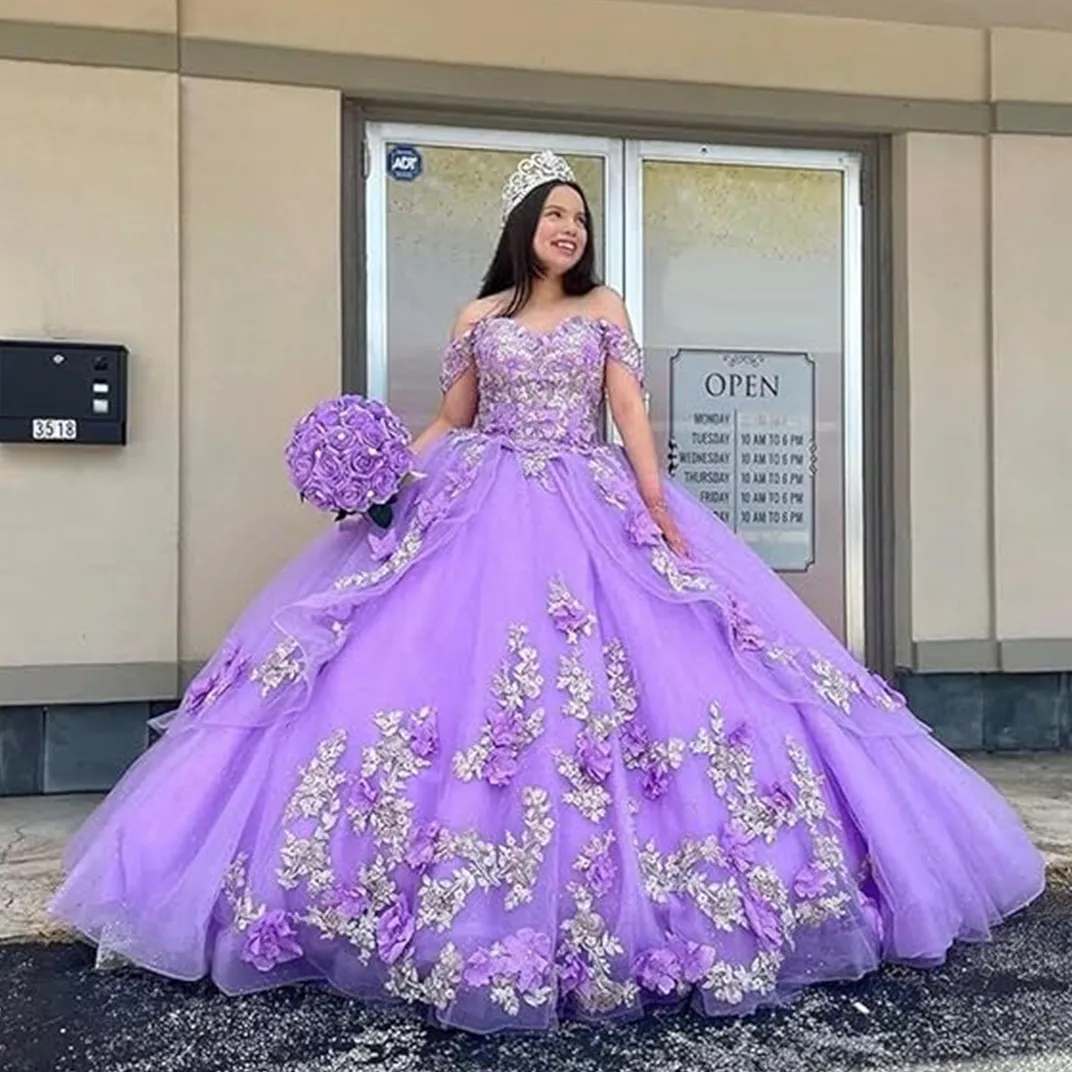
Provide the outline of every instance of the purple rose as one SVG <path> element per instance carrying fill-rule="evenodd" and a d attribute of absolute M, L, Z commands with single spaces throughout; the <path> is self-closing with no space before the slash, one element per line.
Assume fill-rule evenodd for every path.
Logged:
<path fill-rule="evenodd" d="M 368 496 L 365 490 L 355 485 L 342 485 L 335 490 L 333 501 L 338 510 L 350 513 L 358 513 L 364 510 L 368 504 Z"/>
<path fill-rule="evenodd" d="M 595 783 L 602 783 L 609 775 L 613 766 L 611 749 L 607 743 L 598 739 L 590 730 L 586 729 L 578 734 L 576 741 L 576 751 L 578 764 L 587 778 Z"/>
<path fill-rule="evenodd" d="M 630 540 L 638 547 L 654 546 L 660 543 L 662 538 L 661 532 L 648 511 L 642 507 L 634 506 L 629 512 L 626 523 L 626 531 Z"/>
<path fill-rule="evenodd" d="M 349 802 L 357 811 L 366 814 L 374 810 L 381 798 L 381 788 L 370 779 L 362 777 L 351 783 L 349 795 Z"/>
<path fill-rule="evenodd" d="M 358 486 L 363 489 L 367 489 L 370 479 L 377 469 L 377 457 L 363 445 L 355 441 L 354 449 L 347 458 L 350 479 Z"/>
<path fill-rule="evenodd" d="M 635 964 L 635 974 L 638 982 L 642 988 L 664 995 L 674 992 L 681 981 L 681 966 L 673 952 L 667 948 L 657 948 L 646 951 L 638 957 Z"/>
<path fill-rule="evenodd" d="M 567 949 L 562 952 L 558 961 L 557 968 L 560 990 L 563 995 L 579 990 L 587 984 L 591 977 L 591 973 L 588 963 L 573 950 Z"/>
<path fill-rule="evenodd" d="M 359 884 L 351 888 L 337 886 L 328 892 L 324 898 L 326 906 L 333 909 L 344 919 L 351 920 L 356 919 L 363 915 L 370 907 L 371 901 L 367 890 Z"/>
<path fill-rule="evenodd" d="M 333 453 L 325 450 L 317 456 L 314 466 L 314 479 L 319 487 L 323 489 L 325 494 L 331 494 L 338 488 L 346 484 L 344 466 L 340 459 Z"/>
<path fill-rule="evenodd" d="M 332 428 L 327 437 L 327 444 L 332 453 L 341 463 L 345 463 L 352 455 L 360 450 L 358 439 L 352 428 L 347 427 L 344 423 Z"/>
<path fill-rule="evenodd" d="M 644 796 L 653 801 L 659 800 L 668 792 L 670 781 L 670 772 L 668 766 L 660 760 L 646 763 L 641 788 Z"/>
<path fill-rule="evenodd" d="M 746 919 L 760 946 L 768 950 L 776 948 L 782 942 L 782 929 L 779 917 L 768 905 L 750 896 L 746 896 L 743 901 Z"/>
<path fill-rule="evenodd" d="M 689 941 L 674 935 L 667 944 L 679 964 L 682 978 L 688 983 L 698 983 L 709 973 L 716 960 L 716 953 L 713 947 Z"/>
<path fill-rule="evenodd" d="M 514 712 L 497 709 L 488 714 L 487 724 L 490 740 L 495 747 L 510 749 L 515 749 L 521 744 L 522 726 L 519 716 Z"/>
<path fill-rule="evenodd" d="M 371 482 L 372 496 L 375 502 L 385 503 L 394 496 L 398 490 L 398 479 L 388 467 L 382 467 L 373 474 Z"/>
<path fill-rule="evenodd" d="M 441 824 L 433 820 L 416 829 L 413 835 L 405 859 L 407 864 L 415 870 L 421 870 L 434 862 L 438 847 L 439 838 L 442 830 Z"/>
<path fill-rule="evenodd" d="M 794 882 L 794 891 L 800 898 L 813 898 L 820 897 L 833 880 L 833 876 L 826 870 L 813 861 L 799 871 Z"/>
<path fill-rule="evenodd" d="M 263 972 L 267 972 L 279 965 L 301 958 L 303 953 L 287 915 L 283 910 L 278 909 L 265 913 L 249 927 L 241 958 Z"/>
<path fill-rule="evenodd" d="M 400 896 L 391 907 L 382 914 L 377 925 L 377 947 L 380 958 L 386 965 L 393 965 L 402 957 L 415 933 L 415 919 L 408 902 L 404 896 Z"/>
<path fill-rule="evenodd" d="M 551 939 L 546 935 L 535 931 L 530 928 L 523 928 L 503 941 L 502 969 L 504 973 L 516 979 L 520 990 L 524 993 L 530 993 L 536 990 L 542 985 L 551 962 Z"/>
<path fill-rule="evenodd" d="M 414 456 L 409 447 L 401 444 L 395 444 L 388 451 L 386 456 L 390 467 L 395 476 L 400 479 L 412 471 L 414 464 Z"/>
<path fill-rule="evenodd" d="M 608 850 L 600 853 L 593 857 L 587 870 L 587 878 L 589 887 L 596 897 L 603 897 L 613 889 L 618 870 Z"/>
<path fill-rule="evenodd" d="M 290 462 L 290 466 L 292 478 L 296 486 L 300 489 L 307 483 L 311 476 L 313 471 L 313 458 L 309 455 L 302 454 L 294 457 Z"/>
<path fill-rule="evenodd" d="M 463 973 L 463 980 L 470 987 L 482 987 L 488 985 L 495 976 L 501 974 L 503 969 L 503 962 L 501 956 L 493 955 L 487 950 L 479 949 L 468 958 Z"/>
<path fill-rule="evenodd" d="M 386 440 L 384 430 L 380 424 L 374 420 L 370 420 L 360 428 L 359 434 L 363 443 L 373 450 L 378 452 L 384 447 Z"/>
<path fill-rule="evenodd" d="M 644 726 L 632 719 L 624 727 L 621 734 L 622 752 L 629 763 L 638 763 L 642 760 L 650 745 L 650 739 L 647 731 Z"/>
<path fill-rule="evenodd" d="M 437 753 L 439 745 L 439 739 L 437 718 L 434 712 L 429 712 L 423 719 L 414 721 L 410 729 L 410 739 L 411 749 L 414 755 L 421 759 L 429 759 Z"/>
<path fill-rule="evenodd" d="M 500 787 L 507 786 L 516 774 L 519 768 L 516 758 L 509 749 L 498 747 L 492 749 L 488 756 L 483 769 L 483 777 L 489 784 Z"/>
<path fill-rule="evenodd" d="M 398 546 L 397 534 L 393 528 L 388 528 L 381 537 L 370 528 L 367 538 L 373 560 L 377 562 L 386 561 L 394 552 Z"/>

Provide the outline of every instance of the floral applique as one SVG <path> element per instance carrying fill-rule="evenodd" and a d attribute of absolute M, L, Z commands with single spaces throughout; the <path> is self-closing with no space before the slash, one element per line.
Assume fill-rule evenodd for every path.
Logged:
<path fill-rule="evenodd" d="M 614 833 L 609 831 L 592 837 L 574 864 L 574 869 L 582 874 L 588 889 L 596 899 L 604 898 L 616 887 L 619 874 L 619 870 L 612 850 L 616 840 Z"/>
<path fill-rule="evenodd" d="M 529 709 L 530 702 L 540 699 L 544 681 L 539 665 L 537 649 L 527 642 L 528 629 L 523 626 L 514 626 L 509 629 L 508 649 L 512 658 L 505 659 L 495 677 L 492 690 L 499 705 L 487 717 L 480 740 L 468 749 L 454 754 L 453 772 L 465 782 L 481 778 L 493 786 L 501 788 L 509 785 L 520 770 L 518 758 L 521 752 L 538 738 L 544 729 L 544 708 Z"/>
<path fill-rule="evenodd" d="M 636 722 L 630 722 L 622 733 L 622 749 L 627 768 L 642 771 L 641 789 L 644 796 L 653 801 L 661 799 L 669 789 L 671 773 L 680 769 L 687 752 L 687 744 L 684 740 L 673 738 L 666 741 L 652 741 L 644 727 Z"/>
<path fill-rule="evenodd" d="M 225 896 L 231 908 L 235 929 L 246 937 L 241 953 L 242 959 L 262 972 L 268 972 L 280 965 L 302 957 L 304 953 L 293 927 L 293 918 L 286 912 L 280 909 L 269 910 L 265 904 L 255 905 L 248 883 L 247 875 L 248 857 L 241 853 L 225 873 L 223 888 Z"/>
<path fill-rule="evenodd" d="M 587 883 L 574 881 L 567 884 L 567 891 L 574 901 L 574 913 L 560 924 L 561 940 L 556 957 L 556 966 L 562 995 L 573 995 L 586 1012 L 596 1014 L 634 1005 L 640 993 L 636 983 L 622 962 L 626 953 L 622 941 L 609 929 L 606 921 L 596 908 L 596 897 Z"/>
<path fill-rule="evenodd" d="M 437 713 L 433 707 L 424 707 L 408 715 L 402 711 L 377 712 L 373 720 L 380 732 L 378 743 L 363 748 L 360 772 L 349 778 L 350 789 L 345 810 L 355 833 L 371 830 L 389 865 L 395 866 L 404 860 L 413 834 L 413 802 L 405 793 L 408 782 L 430 765 L 439 748 Z"/>
<path fill-rule="evenodd" d="M 551 842 L 554 829 L 549 794 L 541 788 L 528 786 L 522 790 L 523 828 L 520 836 L 508 830 L 500 844 L 490 843 L 471 830 L 460 834 L 443 829 L 439 835 L 437 858 L 460 862 L 450 873 L 442 877 L 423 876 L 418 897 L 418 926 L 445 932 L 464 908 L 470 895 L 479 888 L 486 893 L 506 887 L 505 909 L 512 910 L 532 900 L 545 851 Z"/>
<path fill-rule="evenodd" d="M 259 685 L 262 698 L 267 698 L 270 694 L 284 685 L 299 681 L 306 667 L 299 643 L 294 639 L 288 637 L 279 643 L 258 666 L 254 668 L 250 674 L 250 680 Z"/>
<path fill-rule="evenodd" d="M 221 647 L 216 655 L 188 686 L 181 706 L 187 712 L 193 715 L 201 714 L 244 678 L 249 668 L 250 660 L 234 639 L 228 639 Z"/>
<path fill-rule="evenodd" d="M 422 1003 L 443 1011 L 455 1002 L 461 984 L 464 960 L 454 943 L 446 943 L 440 950 L 432 966 L 422 979 L 410 954 L 391 966 L 387 977 L 386 988 L 389 993 L 403 1000 Z"/>
<path fill-rule="evenodd" d="M 623 513 L 623 525 L 626 536 L 631 543 L 648 552 L 650 564 L 657 574 L 665 579 L 673 591 L 680 594 L 715 590 L 714 582 L 703 573 L 689 567 L 684 561 L 669 550 L 661 536 L 657 540 L 652 529 L 654 522 L 643 517 L 648 513 L 639 498 L 634 482 L 629 479 L 620 460 L 609 449 L 605 448 L 590 459 L 589 470 L 595 484 L 605 502 Z"/>
<path fill-rule="evenodd" d="M 552 941 L 549 936 L 529 928 L 523 928 L 488 947 L 478 949 L 466 960 L 462 975 L 465 984 L 472 988 L 488 988 L 490 1000 L 511 1015 L 518 1015 L 522 1002 L 532 1007 L 541 1007 L 554 999 L 555 989 L 552 980 Z"/>

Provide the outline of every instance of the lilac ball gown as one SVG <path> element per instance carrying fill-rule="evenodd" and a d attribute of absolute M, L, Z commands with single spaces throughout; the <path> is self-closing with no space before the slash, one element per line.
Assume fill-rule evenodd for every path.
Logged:
<path fill-rule="evenodd" d="M 392 529 L 380 539 L 361 521 L 336 526 L 274 579 L 246 611 L 170 717 L 163 737 L 138 761 L 74 839 L 53 911 L 103 951 L 180 980 L 210 976 L 229 995 L 313 980 L 365 1001 L 409 1004 L 441 1023 L 479 1032 L 546 1028 L 567 1017 L 609 1021 L 688 1003 L 704 1015 L 737 1015 L 783 1001 L 808 984 L 856 979 L 886 961 L 935 966 L 955 940 L 986 940 L 993 925 L 1037 897 L 1045 884 L 1042 858 L 999 793 L 934 740 L 886 684 L 861 667 L 767 567 L 691 496 L 669 483 L 666 496 L 691 550 L 687 559 L 670 553 L 640 501 L 625 454 L 597 436 L 606 360 L 643 375 L 640 351 L 628 333 L 606 322 L 577 316 L 542 334 L 505 319 L 484 320 L 445 351 L 443 387 L 475 364 L 481 397 L 475 427 L 441 439 L 422 462 L 428 477 L 403 492 Z"/>

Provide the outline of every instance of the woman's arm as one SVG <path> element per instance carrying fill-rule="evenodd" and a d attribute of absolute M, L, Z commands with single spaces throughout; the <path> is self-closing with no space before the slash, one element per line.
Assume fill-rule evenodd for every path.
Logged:
<path fill-rule="evenodd" d="M 663 485 L 653 431 L 646 411 L 642 389 L 636 377 L 617 360 L 609 360 L 606 367 L 606 389 L 612 416 L 623 440 L 625 450 L 633 469 L 640 495 L 671 549 L 680 554 L 687 554 L 687 548 L 668 509 L 663 493 Z M 623 301 L 612 289 L 602 287 L 598 297 L 599 316 L 630 334 L 633 330 Z"/>
<path fill-rule="evenodd" d="M 436 419 L 416 437 L 412 449 L 418 457 L 443 436 L 457 429 L 471 426 L 477 412 L 477 380 L 474 366 L 470 358 L 463 370 L 445 392 Z M 480 312 L 473 304 L 459 314 L 452 331 L 452 345 L 458 345 L 476 321 Z"/>

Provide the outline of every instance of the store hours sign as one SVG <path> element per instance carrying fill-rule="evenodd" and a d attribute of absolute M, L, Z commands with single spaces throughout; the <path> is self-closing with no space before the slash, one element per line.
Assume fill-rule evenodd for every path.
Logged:
<path fill-rule="evenodd" d="M 676 352 L 670 362 L 670 473 L 727 524 L 775 570 L 805 571 L 815 560 L 815 364 L 807 353 L 686 349 Z"/>

